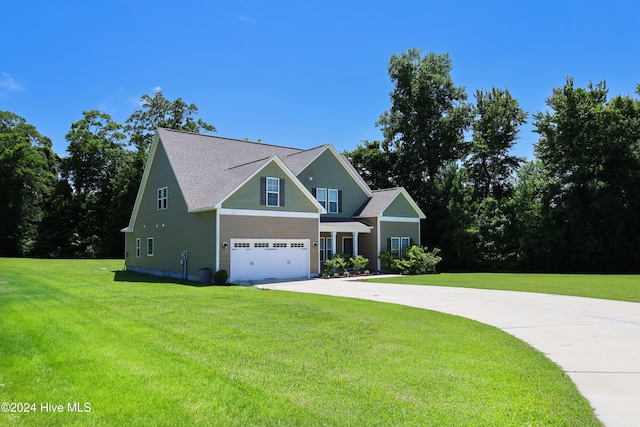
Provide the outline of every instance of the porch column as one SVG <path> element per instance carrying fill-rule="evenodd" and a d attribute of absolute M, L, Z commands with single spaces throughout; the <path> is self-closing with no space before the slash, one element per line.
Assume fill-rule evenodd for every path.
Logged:
<path fill-rule="evenodd" d="M 331 244 L 332 256 L 335 256 L 336 252 L 336 235 L 337 235 L 336 231 L 331 231 Z"/>
<path fill-rule="evenodd" d="M 353 234 L 353 255 L 354 257 L 358 255 L 358 234 L 360 234 L 356 231 L 355 231 L 351 234 Z"/>

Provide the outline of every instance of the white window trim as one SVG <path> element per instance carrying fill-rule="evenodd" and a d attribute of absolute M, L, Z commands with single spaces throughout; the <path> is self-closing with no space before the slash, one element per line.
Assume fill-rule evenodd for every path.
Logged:
<path fill-rule="evenodd" d="M 141 254 L 141 238 L 136 238 L 136 245 L 135 250 L 136 248 L 135 254 L 136 252 L 136 258 L 140 258 Z"/>
<path fill-rule="evenodd" d="M 153 237 L 149 237 L 148 239 L 147 237 L 147 256 L 154 256 L 155 248 L 155 242 Z M 151 252 L 148 250 L 151 249 Z M 150 244 L 151 242 L 151 246 L 149 246 Z"/>
<path fill-rule="evenodd" d="M 394 241 L 397 241 L 397 245 L 398 255 L 399 258 L 402 258 L 403 254 L 403 242 L 407 242 L 406 250 L 407 248 L 408 250 L 411 246 L 411 238 L 407 236 L 405 236 L 399 237 L 395 236 L 390 238 L 391 240 L 391 248 L 389 249 L 393 250 L 394 248 Z"/>
<path fill-rule="evenodd" d="M 328 189 L 327 192 L 327 204 L 326 208 L 328 213 L 339 213 L 340 210 L 339 205 L 339 191 L 336 189 Z M 331 204 L 335 202 L 335 210 L 331 210 Z M 335 196 L 335 201 L 331 201 L 331 195 L 334 194 Z"/>
<path fill-rule="evenodd" d="M 279 178 L 271 177 L 267 177 L 266 180 L 266 204 L 267 206 L 276 207 L 280 206 L 280 197 L 279 199 L 280 191 L 280 180 Z M 276 183 L 276 189 L 275 191 L 269 190 L 269 185 L 270 181 L 275 181 Z M 275 194 L 276 198 L 276 203 L 271 205 L 269 195 L 271 194 Z"/>
<path fill-rule="evenodd" d="M 157 201 L 156 206 L 157 210 L 163 210 L 168 208 L 168 187 L 162 187 L 157 190 Z"/>
<path fill-rule="evenodd" d="M 316 188 L 316 198 L 320 205 L 327 209 L 327 198 L 328 193 L 326 188 Z M 320 192 L 324 192 L 324 197 L 320 197 Z"/>

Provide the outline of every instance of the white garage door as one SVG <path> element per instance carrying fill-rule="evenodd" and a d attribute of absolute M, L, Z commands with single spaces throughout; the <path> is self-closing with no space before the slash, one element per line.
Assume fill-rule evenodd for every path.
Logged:
<path fill-rule="evenodd" d="M 309 264 L 309 240 L 302 239 L 298 240 L 284 239 L 231 239 L 230 272 L 230 279 L 234 281 L 271 279 L 302 278 L 308 278 L 310 273 Z"/>

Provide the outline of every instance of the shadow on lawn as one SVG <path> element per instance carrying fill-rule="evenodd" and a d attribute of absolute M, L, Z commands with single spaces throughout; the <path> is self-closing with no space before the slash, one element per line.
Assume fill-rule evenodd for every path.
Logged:
<path fill-rule="evenodd" d="M 114 281 L 119 282 L 151 283 L 162 283 L 195 287 L 208 287 L 213 285 L 198 283 L 200 282 L 164 277 L 156 276 L 134 272 L 118 270 L 114 270 Z"/>

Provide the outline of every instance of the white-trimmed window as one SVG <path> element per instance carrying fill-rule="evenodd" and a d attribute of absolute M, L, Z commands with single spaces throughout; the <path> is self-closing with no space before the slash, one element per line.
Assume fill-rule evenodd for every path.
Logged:
<path fill-rule="evenodd" d="M 398 257 L 402 257 L 404 251 L 410 248 L 411 244 L 411 237 L 390 237 L 390 249 L 397 252 Z"/>
<path fill-rule="evenodd" d="M 267 206 L 279 206 L 279 201 L 280 187 L 279 189 L 280 180 L 279 178 L 267 177 L 266 182 L 266 201 Z"/>
<path fill-rule="evenodd" d="M 326 209 L 327 207 L 327 189 L 323 188 L 317 188 L 316 191 L 316 198 L 321 205 Z"/>
<path fill-rule="evenodd" d="M 159 210 L 163 209 L 167 209 L 168 203 L 168 188 L 166 187 L 162 187 L 157 190 L 157 209 Z"/>
<path fill-rule="evenodd" d="M 320 260 L 323 264 L 327 260 L 333 258 L 332 247 L 332 241 L 331 237 L 320 237 L 319 244 Z"/>
<path fill-rule="evenodd" d="M 316 188 L 312 190 L 318 202 L 326 209 L 328 213 L 341 213 L 341 191 L 337 189 Z"/>
<path fill-rule="evenodd" d="M 136 256 L 138 259 L 141 255 L 141 238 L 136 238 L 136 243 L 135 250 Z"/>
<path fill-rule="evenodd" d="M 329 189 L 328 192 L 328 205 L 327 209 L 328 213 L 338 213 L 339 211 L 339 191 L 336 189 Z"/>
<path fill-rule="evenodd" d="M 154 256 L 154 238 L 152 237 L 148 238 L 147 239 L 147 256 Z"/>

